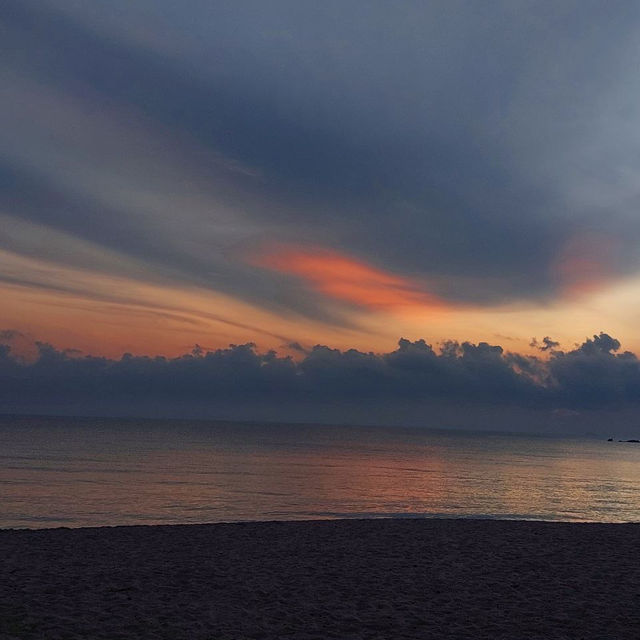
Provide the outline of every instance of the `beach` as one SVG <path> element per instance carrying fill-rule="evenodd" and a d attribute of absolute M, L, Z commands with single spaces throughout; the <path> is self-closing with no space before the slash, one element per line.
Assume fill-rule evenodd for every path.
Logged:
<path fill-rule="evenodd" d="M 297 639 L 347 638 L 602 639 L 637 638 L 640 627 L 640 525 L 478 520 L 381 519 L 59 529 L 0 530 L 0 638 L 93 639 Z"/>

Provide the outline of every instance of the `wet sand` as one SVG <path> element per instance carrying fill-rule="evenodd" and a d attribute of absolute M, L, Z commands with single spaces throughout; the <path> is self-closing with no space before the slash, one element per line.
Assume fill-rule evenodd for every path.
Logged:
<path fill-rule="evenodd" d="M 580 524 L 476 520 L 344 520 L 336 521 L 0 531 L 0 639 L 204 639 L 445 638 L 467 639 L 619 639 L 640 637 L 640 524 Z"/>

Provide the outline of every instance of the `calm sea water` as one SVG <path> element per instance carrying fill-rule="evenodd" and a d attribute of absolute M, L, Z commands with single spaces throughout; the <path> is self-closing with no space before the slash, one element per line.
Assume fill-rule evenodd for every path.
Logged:
<path fill-rule="evenodd" d="M 400 428 L 377 428 L 166 421 L 138 421 L 55 418 L 0 418 L 0 527 L 36 527 L 215 522 L 224 521 L 350 517 L 485 517 L 588 521 L 640 521 L 640 445 L 593 440 L 450 432 Z"/>

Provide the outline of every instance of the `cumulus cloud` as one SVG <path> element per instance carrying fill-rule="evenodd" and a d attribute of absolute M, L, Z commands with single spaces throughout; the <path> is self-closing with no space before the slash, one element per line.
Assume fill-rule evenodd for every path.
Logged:
<path fill-rule="evenodd" d="M 540 350 L 541 352 L 548 351 L 554 349 L 560 345 L 560 343 L 551 339 L 549 336 L 545 336 L 540 343 L 535 337 L 531 341 L 529 345 L 530 346 Z"/>
<path fill-rule="evenodd" d="M 640 405 L 640 364 L 634 353 L 620 352 L 620 342 L 605 333 L 599 333 L 569 352 L 552 350 L 546 359 L 507 352 L 500 345 L 449 341 L 435 348 L 424 340 L 401 339 L 396 350 L 386 353 L 365 352 L 353 349 L 341 350 L 318 345 L 305 352 L 301 361 L 272 351 L 262 352 L 250 343 L 210 351 L 197 346 L 189 353 L 175 358 L 123 355 L 119 360 L 83 355 L 73 350 L 59 350 L 46 343 L 36 342 L 38 356 L 33 361 L 24 361 L 14 355 L 9 344 L 0 344 L 0 401 L 5 410 L 36 411 L 139 413 L 152 406 L 172 415 L 185 407 L 196 406 L 206 417 L 219 417 L 218 408 L 225 407 L 226 418 L 235 414 L 228 408 L 236 406 L 236 416 L 251 416 L 251 407 L 260 407 L 260 417 L 282 418 L 288 405 L 304 408 L 306 420 L 313 421 L 319 407 L 385 407 L 395 411 L 407 406 L 465 407 L 472 411 L 487 407 L 549 411 L 549 415 L 572 415 L 591 410 L 616 410 Z"/>
<path fill-rule="evenodd" d="M 619 341 L 603 332 L 587 340 L 577 348 L 568 352 L 554 353 L 548 364 L 550 373 L 555 383 L 557 396 L 569 407 L 593 407 L 632 404 L 640 403 L 640 369 L 637 356 L 629 351 L 618 353 L 621 345 Z"/>
<path fill-rule="evenodd" d="M 14 329 L 6 329 L 4 330 L 0 330 L 0 341 L 11 341 L 17 338 L 22 338 L 26 336 L 23 333 Z"/>

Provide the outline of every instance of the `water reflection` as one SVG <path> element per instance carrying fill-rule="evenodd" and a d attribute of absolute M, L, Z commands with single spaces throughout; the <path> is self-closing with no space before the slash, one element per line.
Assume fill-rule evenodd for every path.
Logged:
<path fill-rule="evenodd" d="M 640 446 L 599 441 L 451 433 L 411 429 L 109 421 L 50 419 L 3 420 L 0 424 L 2 454 L 0 470 L 3 498 L 0 508 L 0 527 L 83 526 L 146 523 L 180 523 L 259 519 L 295 519 L 350 516 L 478 516 L 610 521 L 640 521 Z"/>

